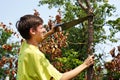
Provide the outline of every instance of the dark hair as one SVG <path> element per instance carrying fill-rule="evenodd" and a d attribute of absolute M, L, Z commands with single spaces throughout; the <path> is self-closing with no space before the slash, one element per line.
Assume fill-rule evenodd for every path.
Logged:
<path fill-rule="evenodd" d="M 22 37 L 27 40 L 28 39 L 32 38 L 31 37 L 29 33 L 30 28 L 36 29 L 40 24 L 43 24 L 43 22 L 42 18 L 38 17 L 40 16 L 30 15 L 24 15 L 24 16 L 20 18 L 20 20 L 16 22 L 16 27 Z"/>

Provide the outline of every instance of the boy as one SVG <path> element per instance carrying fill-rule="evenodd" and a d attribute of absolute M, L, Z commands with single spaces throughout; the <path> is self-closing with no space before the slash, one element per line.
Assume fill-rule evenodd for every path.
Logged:
<path fill-rule="evenodd" d="M 84 62 L 84 63 L 80 65 L 74 69 L 70 71 L 64 73 L 60 73 L 57 69 L 54 68 L 46 58 L 42 52 L 40 51 L 38 46 L 40 42 L 41 42 L 48 36 L 52 34 L 56 31 L 56 28 L 54 27 L 48 32 L 46 32 L 46 31 L 42 24 L 43 24 L 43 20 L 39 17 L 34 15 L 26 15 L 22 17 L 21 17 L 19 21 L 16 24 L 16 26 L 21 36 L 25 39 L 22 44 L 21 47 L 18 60 L 18 67 L 17 76 L 17 80 L 68 80 L 73 78 L 83 71 L 85 69 L 94 64 L 94 62 L 93 55 L 88 57 Z"/>

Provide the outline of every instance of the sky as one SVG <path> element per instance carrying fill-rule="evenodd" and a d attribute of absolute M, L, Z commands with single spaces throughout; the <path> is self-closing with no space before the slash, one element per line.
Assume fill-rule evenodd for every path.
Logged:
<path fill-rule="evenodd" d="M 18 19 L 19 20 L 20 17 L 26 14 L 33 14 L 34 13 L 34 9 L 39 10 L 37 11 L 41 14 L 40 15 L 43 19 L 45 23 L 48 21 L 50 15 L 51 15 L 55 16 L 53 15 L 57 14 L 57 10 L 55 8 L 50 10 L 46 7 L 48 6 L 44 6 L 40 7 L 38 6 L 39 2 L 39 0 L 1 0 L 0 3 L 0 22 L 4 22 L 2 23 L 9 24 L 7 23 L 12 22 L 14 25 Z"/>
<path fill-rule="evenodd" d="M 20 17 L 26 14 L 32 14 L 34 13 L 34 9 L 35 9 L 39 12 L 41 17 L 43 18 L 44 22 L 45 25 L 48 21 L 50 15 L 51 16 L 55 16 L 57 13 L 58 15 L 57 11 L 58 10 L 54 8 L 50 10 L 46 7 L 48 6 L 43 6 L 39 7 L 38 5 L 40 0 L 1 0 L 0 3 L 0 22 L 2 22 L 6 24 L 6 25 L 9 24 L 10 21 L 13 25 L 13 28 L 15 28 L 15 24 L 17 20 L 18 21 Z M 120 6 L 120 0 L 109 0 L 109 3 L 114 5 L 117 9 L 113 17 L 109 18 L 109 19 L 113 18 L 111 19 L 115 19 L 119 17 L 120 17 L 120 9 L 119 4 Z M 99 44 L 98 47 L 95 48 L 98 48 L 98 50 L 100 49 L 99 53 L 100 52 L 102 48 L 104 50 L 105 48 L 107 51 L 107 52 L 111 50 L 114 46 L 120 45 L 119 42 L 120 44 L 120 40 L 118 43 L 112 44 L 110 42 L 106 43 L 108 44 L 106 48 L 106 45 L 102 44 L 103 45 L 105 46 L 103 48 L 102 46 L 101 48 L 101 43 L 99 47 Z M 120 36 L 117 35 L 117 37 L 120 37 Z"/>

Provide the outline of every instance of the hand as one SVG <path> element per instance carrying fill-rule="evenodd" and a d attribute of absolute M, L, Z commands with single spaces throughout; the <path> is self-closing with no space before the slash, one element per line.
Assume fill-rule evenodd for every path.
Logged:
<path fill-rule="evenodd" d="M 52 29 L 50 30 L 54 33 L 55 32 L 60 32 L 61 31 L 61 27 L 57 26 L 56 28 L 54 24 L 52 24 Z"/>
<path fill-rule="evenodd" d="M 43 40 L 47 38 L 49 36 L 56 32 L 62 31 L 61 30 L 60 31 L 61 27 L 56 27 L 52 26 L 51 30 L 48 31 L 44 36 Z"/>
<path fill-rule="evenodd" d="M 88 67 L 94 64 L 94 55 L 89 56 L 86 60 L 85 60 L 83 64 L 87 66 L 85 67 Z"/>

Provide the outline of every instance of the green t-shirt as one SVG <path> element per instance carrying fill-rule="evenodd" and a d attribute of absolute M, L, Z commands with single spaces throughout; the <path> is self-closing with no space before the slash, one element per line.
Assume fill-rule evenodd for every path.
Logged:
<path fill-rule="evenodd" d="M 52 78 L 53 78 L 52 80 L 60 80 L 61 76 L 62 78 L 62 73 L 61 73 L 55 68 L 54 68 L 46 58 L 42 52 L 41 53 L 38 47 L 25 43 L 27 42 L 25 41 L 24 41 L 21 46 L 21 47 L 18 60 L 18 67 L 17 76 L 17 80 L 50 80 Z"/>

